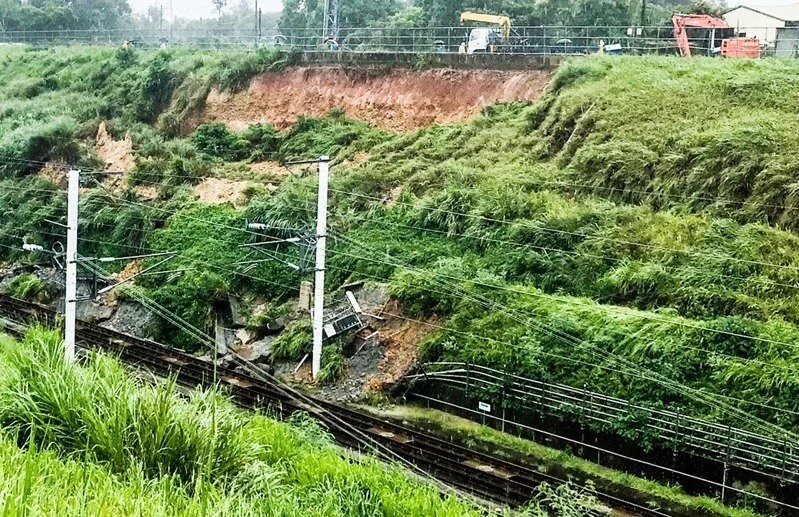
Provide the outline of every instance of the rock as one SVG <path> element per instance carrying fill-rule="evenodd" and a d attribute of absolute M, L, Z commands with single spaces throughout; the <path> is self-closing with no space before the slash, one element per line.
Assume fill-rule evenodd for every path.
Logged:
<path fill-rule="evenodd" d="M 215 341 L 218 353 L 223 354 L 228 354 L 235 341 L 236 336 L 234 330 L 220 326 L 216 326 Z"/>
<path fill-rule="evenodd" d="M 88 323 L 95 324 L 110 319 L 114 313 L 114 308 L 104 305 L 99 304 L 87 300 L 78 302 L 76 310 L 77 318 Z"/>
<path fill-rule="evenodd" d="M 146 338 L 151 337 L 155 328 L 157 321 L 157 317 L 148 310 L 135 302 L 121 301 L 116 311 L 110 319 L 100 323 L 100 326 L 138 337 Z"/>
<path fill-rule="evenodd" d="M 234 346 L 233 349 L 239 356 L 248 361 L 262 361 L 266 360 L 271 356 L 272 348 L 273 337 L 266 337 L 266 338 L 247 344 L 239 346 Z"/>
<path fill-rule="evenodd" d="M 219 366 L 226 367 L 233 362 L 235 358 L 232 354 L 228 354 L 221 356 L 218 360 L 218 362 Z"/>
<path fill-rule="evenodd" d="M 244 315 L 242 310 L 241 305 L 233 296 L 229 296 L 228 298 L 231 312 L 232 324 L 238 327 L 243 327 L 246 323 L 246 319 Z"/>
<path fill-rule="evenodd" d="M 245 345 L 252 341 L 253 337 L 250 332 L 245 329 L 240 329 L 235 332 L 235 337 L 240 341 L 242 345 Z"/>
<path fill-rule="evenodd" d="M 383 283 L 370 283 L 357 290 L 353 289 L 353 294 L 364 312 L 373 313 L 383 307 L 390 300 L 390 294 L 388 290 L 388 285 Z"/>

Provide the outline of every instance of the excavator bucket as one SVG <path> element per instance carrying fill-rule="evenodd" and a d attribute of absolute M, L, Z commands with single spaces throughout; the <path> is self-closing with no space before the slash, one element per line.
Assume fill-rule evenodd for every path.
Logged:
<path fill-rule="evenodd" d="M 726 39 L 722 41 L 721 52 L 722 56 L 733 58 L 760 58 L 760 41 L 756 38 L 733 38 L 731 39 Z"/>

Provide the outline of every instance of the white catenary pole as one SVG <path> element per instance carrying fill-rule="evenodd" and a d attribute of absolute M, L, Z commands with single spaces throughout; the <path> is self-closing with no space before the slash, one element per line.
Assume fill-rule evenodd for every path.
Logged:
<path fill-rule="evenodd" d="M 65 306 L 65 359 L 70 360 L 74 359 L 75 349 L 75 339 L 77 284 L 78 203 L 78 196 L 80 176 L 80 171 L 71 169 L 68 173 L 67 239 L 66 256 L 66 283 Z"/>
<path fill-rule="evenodd" d="M 321 361 L 323 334 L 324 282 L 327 209 L 329 172 L 329 156 L 322 156 L 319 160 L 318 168 L 319 172 L 316 241 L 313 311 L 313 336 L 312 359 L 312 375 L 315 380 L 321 367 Z"/>

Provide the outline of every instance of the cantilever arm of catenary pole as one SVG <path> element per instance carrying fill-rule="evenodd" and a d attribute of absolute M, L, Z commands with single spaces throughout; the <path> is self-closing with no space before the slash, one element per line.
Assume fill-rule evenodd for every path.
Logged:
<path fill-rule="evenodd" d="M 98 296 L 107 292 L 125 283 L 129 282 L 139 276 L 153 270 L 154 269 L 175 257 L 178 253 L 171 253 L 168 257 L 160 261 L 152 266 L 140 271 L 137 273 L 123 280 L 99 290 L 97 293 Z"/>
<path fill-rule="evenodd" d="M 95 261 L 103 263 L 113 262 L 118 261 L 127 261 L 139 259 L 148 258 L 171 255 L 175 255 L 175 252 L 159 252 L 157 253 L 117 257 L 80 257 L 80 260 L 85 261 Z"/>
<path fill-rule="evenodd" d="M 282 239 L 278 239 L 253 243 L 248 243 L 239 245 L 239 247 L 256 247 L 266 245 L 278 244 L 283 243 L 290 243 L 297 244 L 304 239 L 301 237 L 292 237 L 290 238 Z"/>

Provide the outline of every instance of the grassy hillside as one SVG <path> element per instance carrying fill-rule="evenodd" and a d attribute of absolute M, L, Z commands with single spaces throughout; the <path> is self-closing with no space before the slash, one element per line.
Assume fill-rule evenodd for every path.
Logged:
<path fill-rule="evenodd" d="M 64 80 L 19 100 L 16 87 L 0 89 L 0 127 L 16 128 L 0 134 L 7 171 L 14 175 L 0 184 L 0 204 L 13 210 L 3 224 L 1 245 L 18 247 L 22 237 L 51 243 L 63 230 L 42 221 L 63 216 L 63 200 L 49 180 L 33 173 L 41 164 L 13 160 L 61 157 L 92 166 L 90 139 L 100 120 L 108 118 L 115 135 L 132 130 L 136 163 L 123 192 L 95 189 L 84 195 L 82 254 L 174 250 L 181 253 L 169 266 L 194 269 L 169 282 L 153 278 L 138 284 L 158 301 L 209 331 L 213 320 L 210 306 L 230 294 L 271 297 L 275 306 L 296 289 L 300 276 L 276 260 L 245 272 L 233 263 L 254 258 L 237 246 L 255 237 L 244 229 L 246 220 L 261 220 L 293 232 L 313 227 L 315 186 L 313 175 L 255 174 L 251 162 L 331 154 L 334 158 L 329 287 L 357 278 L 387 282 L 413 318 L 442 315 L 445 322 L 425 343 L 426 358 L 474 361 L 661 406 L 678 407 L 706 417 L 776 433 L 766 422 L 798 429 L 799 255 L 791 212 L 799 65 L 791 61 L 591 57 L 571 61 L 559 69 L 549 93 L 539 103 L 492 106 L 469 123 L 430 127 L 406 136 L 385 133 L 335 113 L 321 119 L 301 119 L 294 128 L 278 133 L 265 124 L 234 133 L 217 125 L 203 126 L 190 135 L 191 109 L 211 84 L 242 85 L 248 75 L 283 62 L 286 57 L 262 54 L 195 55 L 176 51 L 122 55 L 122 51 L 61 49 L 32 51 L 6 50 L 0 68 L 14 82 L 36 81 L 43 66 L 56 66 Z M 191 187 L 209 175 L 246 183 L 244 206 L 199 204 Z M 129 74 L 131 88 L 78 85 L 95 68 Z M 61 138 L 46 140 L 44 109 L 53 103 L 73 121 Z M 145 94 L 149 75 L 176 78 L 172 96 L 156 104 Z M 161 334 L 190 349 L 195 342 L 165 325 Z M 98 91 L 93 109 L 81 110 L 75 98 Z M 136 187 L 155 187 L 157 200 L 140 197 Z M 267 181 L 281 185 L 274 193 L 264 186 Z M 153 110 L 128 108 L 142 101 Z M 16 147 L 22 142 L 42 142 L 41 146 Z M 281 257 L 294 260 L 288 247 Z"/>
<path fill-rule="evenodd" d="M 402 471 L 369 458 L 353 459 L 335 447 L 325 433 L 309 419 L 285 423 L 238 410 L 219 392 L 194 393 L 186 400 L 170 384 L 152 387 L 135 380 L 116 359 L 97 354 L 84 366 L 63 363 L 59 334 L 34 328 L 20 344 L 0 335 L 0 507 L 6 514 L 111 515 L 352 515 L 481 515 L 477 508 L 449 496 L 441 496 L 435 487 L 410 480 Z"/>

